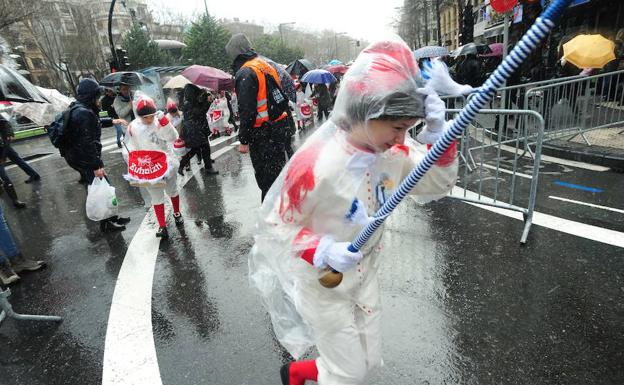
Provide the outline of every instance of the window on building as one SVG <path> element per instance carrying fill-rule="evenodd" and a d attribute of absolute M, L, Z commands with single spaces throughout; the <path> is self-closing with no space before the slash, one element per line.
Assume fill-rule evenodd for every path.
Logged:
<path fill-rule="evenodd" d="M 34 69 L 44 69 L 45 67 L 45 65 L 42 59 L 40 58 L 31 58 L 30 60 Z"/>

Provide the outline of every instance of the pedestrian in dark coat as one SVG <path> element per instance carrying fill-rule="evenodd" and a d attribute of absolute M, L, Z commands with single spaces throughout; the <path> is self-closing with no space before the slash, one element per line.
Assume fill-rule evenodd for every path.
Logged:
<path fill-rule="evenodd" d="M 187 84 L 184 89 L 184 104 L 182 108 L 184 119 L 182 123 L 181 137 L 190 151 L 182 157 L 178 171 L 179 175 L 184 175 L 183 171 L 193 157 L 198 153 L 203 159 L 205 172 L 208 174 L 218 174 L 218 171 L 214 170 L 211 158 L 211 152 L 209 140 L 210 131 L 206 115 L 211 103 L 208 98 L 208 93 L 193 84 Z"/>
<path fill-rule="evenodd" d="M 118 119 L 119 117 L 113 105 L 116 97 L 115 91 L 107 87 L 105 90 L 105 94 L 102 98 L 101 102 L 102 110 L 107 112 L 109 118 Z M 114 124 L 116 132 L 117 145 L 120 149 L 122 146 L 121 141 L 124 135 L 122 125 L 118 124 Z"/>
<path fill-rule="evenodd" d="M 29 175 L 29 179 L 24 182 L 27 183 L 31 183 L 40 180 L 40 175 L 26 162 L 18 154 L 11 146 L 11 142 L 14 136 L 13 130 L 9 122 L 9 117 L 4 112 L 0 116 L 0 178 L 2 181 L 3 187 L 15 208 L 25 208 L 26 204 L 18 199 L 13 183 L 7 174 L 5 168 L 7 158 L 17 165 Z"/>
<path fill-rule="evenodd" d="M 101 156 L 102 145 L 100 141 L 102 126 L 109 127 L 115 124 L 122 124 L 127 126 L 127 122 L 123 119 L 99 118 L 101 88 L 95 80 L 87 78 L 81 80 L 77 88 L 77 100 L 70 106 L 71 111 L 68 129 L 69 140 L 67 146 L 61 148 L 61 154 L 70 166 L 79 172 L 87 184 L 91 184 L 95 178 L 106 178 L 106 173 Z M 100 221 L 100 227 L 103 232 L 107 232 L 125 230 L 125 225 L 131 219 L 114 216 Z"/>
<path fill-rule="evenodd" d="M 323 114 L 327 120 L 329 116 L 329 110 L 332 105 L 332 99 L 328 89 L 325 84 L 316 84 L 314 87 L 314 91 L 311 97 L 317 97 L 318 106 L 317 104 L 318 112 L 317 117 L 319 121 L 323 120 Z"/>
<path fill-rule="evenodd" d="M 288 125 L 287 112 L 282 113 L 276 119 L 272 119 L 268 116 L 267 103 L 259 104 L 258 102 L 267 98 L 266 87 L 262 90 L 260 86 L 260 81 L 266 82 L 267 76 L 272 77 L 275 83 L 280 85 L 279 72 L 259 56 L 251 46 L 249 39 L 243 34 L 235 34 L 225 46 L 226 52 L 233 61 L 233 70 L 235 74 L 235 85 L 238 98 L 240 121 L 239 138 L 240 142 L 239 153 L 249 153 L 254 168 L 256 181 L 261 191 L 262 201 L 286 163 L 285 145 L 287 134 Z M 265 77 L 260 80 L 258 74 Z"/>

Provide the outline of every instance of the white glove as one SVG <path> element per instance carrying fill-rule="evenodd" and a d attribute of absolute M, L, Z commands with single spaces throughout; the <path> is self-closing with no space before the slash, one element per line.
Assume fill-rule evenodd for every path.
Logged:
<path fill-rule="evenodd" d="M 368 225 L 368 224 L 374 220 L 372 217 L 369 217 L 365 206 L 363 202 L 359 198 L 354 198 L 351 207 L 349 211 L 345 216 L 348 221 L 364 226 Z"/>
<path fill-rule="evenodd" d="M 463 85 L 459 84 L 452 79 L 449 73 L 448 68 L 445 63 L 438 59 L 435 59 L 430 61 L 425 61 L 422 72 L 422 76 L 426 79 L 426 86 L 431 88 L 439 94 L 444 95 L 455 96 L 466 95 L 474 91 L 474 88 L 469 85 Z"/>
<path fill-rule="evenodd" d="M 335 242 L 333 238 L 329 235 L 325 235 L 320 240 L 313 259 L 313 263 L 315 267 L 322 268 L 329 266 L 339 272 L 344 272 L 354 267 L 363 257 L 361 252 L 354 253 L 348 250 L 349 242 Z"/>
<path fill-rule="evenodd" d="M 416 139 L 421 143 L 433 144 L 443 133 L 446 127 L 449 126 L 452 120 L 446 122 L 445 117 L 446 107 L 444 103 L 433 89 L 428 87 L 418 89 L 419 93 L 426 95 L 424 103 L 425 105 L 425 119 L 426 125 L 422 131 L 417 135 Z"/>

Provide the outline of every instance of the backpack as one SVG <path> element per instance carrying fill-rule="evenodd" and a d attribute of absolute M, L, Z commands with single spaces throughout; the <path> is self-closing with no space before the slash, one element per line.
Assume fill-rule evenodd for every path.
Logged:
<path fill-rule="evenodd" d="M 278 119 L 281 115 L 289 110 L 289 103 L 288 99 L 277 83 L 273 76 L 265 73 L 266 88 L 267 96 L 267 110 L 270 121 L 274 121 Z"/>
<path fill-rule="evenodd" d="M 50 139 L 52 144 L 57 148 L 62 149 L 68 146 L 70 137 L 69 130 L 69 125 L 71 118 L 71 112 L 74 108 L 74 106 L 71 106 L 66 110 L 57 114 L 54 120 L 47 128 L 47 133 Z"/>

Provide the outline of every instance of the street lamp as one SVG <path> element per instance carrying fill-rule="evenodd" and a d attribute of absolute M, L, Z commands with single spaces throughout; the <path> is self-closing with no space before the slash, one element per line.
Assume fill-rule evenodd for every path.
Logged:
<path fill-rule="evenodd" d="M 334 55 L 335 53 L 335 59 L 339 58 L 338 57 L 338 51 L 337 36 L 342 35 L 347 35 L 347 33 L 345 32 L 338 32 L 340 33 L 335 33 L 335 50 Z"/>
<path fill-rule="evenodd" d="M 278 29 L 280 34 L 281 43 L 284 44 L 283 39 L 283 35 L 282 28 L 283 26 L 292 25 L 296 24 L 296 22 L 289 22 L 285 23 L 281 23 L 278 25 Z"/>

